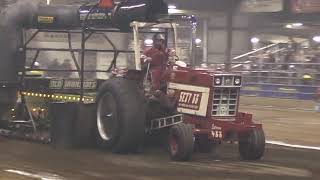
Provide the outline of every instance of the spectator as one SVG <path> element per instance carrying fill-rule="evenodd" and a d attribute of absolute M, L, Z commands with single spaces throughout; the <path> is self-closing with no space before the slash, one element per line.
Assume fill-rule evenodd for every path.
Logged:
<path fill-rule="evenodd" d="M 66 70 L 62 73 L 61 73 L 64 79 L 65 78 L 70 78 L 70 77 L 72 73 L 70 70 L 72 70 L 72 66 L 71 61 L 70 59 L 65 59 L 63 63 L 61 65 L 63 69 L 64 70 Z"/>
<path fill-rule="evenodd" d="M 284 59 L 284 63 L 286 63 L 282 65 L 282 70 L 289 70 L 290 63 L 294 62 L 294 54 L 292 52 L 288 52 L 290 53 L 287 53 Z"/>
<path fill-rule="evenodd" d="M 58 61 L 58 59 L 54 59 L 48 66 L 48 70 L 58 70 L 60 66 L 60 65 Z M 47 74 L 47 76 L 52 77 L 58 77 L 59 75 L 59 73 L 54 71 L 48 71 Z"/>
<path fill-rule="evenodd" d="M 316 77 L 315 75 L 317 74 L 317 70 L 312 67 L 314 66 L 306 64 L 304 68 L 302 70 L 304 82 L 304 84 L 310 85 L 313 84 Z"/>
<path fill-rule="evenodd" d="M 319 65 L 313 65 L 314 69 L 318 70 L 319 72 L 320 70 L 320 57 L 320 53 L 317 53 L 313 58 L 312 56 L 310 63 L 315 63 L 319 64 Z"/>
<path fill-rule="evenodd" d="M 267 59 L 266 59 L 265 63 L 276 63 L 276 60 L 274 55 L 273 54 L 269 54 Z M 274 68 L 274 64 L 268 64 L 264 66 L 266 70 L 267 69 L 272 70 Z"/>

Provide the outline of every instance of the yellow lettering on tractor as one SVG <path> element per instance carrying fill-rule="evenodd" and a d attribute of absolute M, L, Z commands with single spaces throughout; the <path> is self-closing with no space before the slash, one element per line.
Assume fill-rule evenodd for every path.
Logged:
<path fill-rule="evenodd" d="M 38 23 L 47 24 L 52 24 L 54 21 L 54 17 L 46 16 L 38 16 Z"/>

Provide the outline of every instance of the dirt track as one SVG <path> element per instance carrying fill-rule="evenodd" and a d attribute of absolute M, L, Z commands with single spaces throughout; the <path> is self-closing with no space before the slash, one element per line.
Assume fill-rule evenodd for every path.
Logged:
<path fill-rule="evenodd" d="M 310 101 L 304 101 L 288 100 L 269 98 L 264 98 L 242 97 L 242 104 L 240 110 L 254 114 L 254 119 L 258 122 L 262 123 L 268 140 L 272 140 L 283 141 L 289 143 L 305 145 L 312 146 L 320 146 L 320 139 L 317 137 L 320 137 L 320 114 L 312 111 L 314 107 L 314 102 Z"/>
<path fill-rule="evenodd" d="M 226 145 L 218 149 L 219 155 L 214 156 L 205 154 L 198 154 L 193 158 L 192 162 L 171 162 L 163 151 L 148 149 L 144 154 L 136 155 L 118 155 L 92 150 L 55 150 L 45 145 L 31 144 L 25 142 L 5 141 L 1 141 L 2 145 L 0 159 L 0 180 L 15 179 L 34 179 L 26 176 L 16 175 L 16 171 L 21 171 L 31 174 L 35 177 L 43 177 L 43 179 L 54 179 L 58 180 L 65 179 L 113 179 L 141 179 L 145 180 L 154 179 L 214 179 L 245 179 L 280 179 L 284 180 L 301 179 L 319 179 L 320 162 L 320 153 L 316 151 L 309 151 L 286 148 L 282 148 L 275 146 L 268 146 L 264 160 L 253 162 L 248 162 L 240 161 L 236 149 L 236 145 Z"/>
<path fill-rule="evenodd" d="M 265 180 L 274 179 L 290 180 L 299 179 L 320 179 L 320 151 L 299 149 L 267 145 L 265 157 L 260 161 L 252 162 L 240 161 L 237 151 L 237 146 L 228 144 L 221 146 L 217 151 L 217 155 L 200 154 L 196 154 L 190 162 L 183 163 L 171 162 L 167 156 L 163 151 L 156 149 L 146 149 L 146 152 L 142 154 L 122 155 L 116 155 L 92 149 L 84 150 L 60 150 L 54 149 L 47 145 L 33 144 L 25 142 L 0 139 L 0 180 L 27 179 L 44 179 L 48 180 L 75 179 L 113 179 L 141 179 L 145 180 L 158 179 L 198 179 L 254 179 Z M 261 109 L 261 107 L 253 106 L 258 104 L 262 101 L 266 102 L 266 99 L 256 99 L 256 104 L 250 104 L 245 98 L 246 104 L 241 106 L 241 110 L 253 112 L 257 121 L 263 122 L 266 133 L 268 139 L 285 141 L 289 143 L 320 146 L 320 131 L 320 115 L 309 111 L 291 110 L 282 110 L 276 107 L 269 107 Z M 284 105 L 277 99 L 278 102 L 273 105 Z M 24 175 L 17 175 L 17 173 L 24 173 Z"/>

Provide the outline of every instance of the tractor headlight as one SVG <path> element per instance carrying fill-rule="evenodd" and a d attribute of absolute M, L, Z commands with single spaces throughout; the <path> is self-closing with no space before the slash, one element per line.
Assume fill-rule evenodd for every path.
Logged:
<path fill-rule="evenodd" d="M 221 85 L 222 83 L 222 78 L 220 77 L 215 77 L 214 80 L 214 85 Z"/>
<path fill-rule="evenodd" d="M 234 81 L 234 85 L 238 86 L 241 85 L 241 78 L 239 77 L 235 77 Z"/>

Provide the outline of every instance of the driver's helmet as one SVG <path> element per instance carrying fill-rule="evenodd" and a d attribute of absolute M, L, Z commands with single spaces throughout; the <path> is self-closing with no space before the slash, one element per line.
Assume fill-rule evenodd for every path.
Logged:
<path fill-rule="evenodd" d="M 180 62 L 179 60 L 175 62 L 175 66 L 176 65 L 180 67 L 187 67 L 187 64 L 185 62 L 181 61 Z"/>
<path fill-rule="evenodd" d="M 161 33 L 156 33 L 153 37 L 154 42 L 156 40 L 161 40 L 165 41 L 165 35 Z"/>
<path fill-rule="evenodd" d="M 207 63 L 203 63 L 199 66 L 201 66 L 201 68 L 208 68 L 208 67 Z"/>

